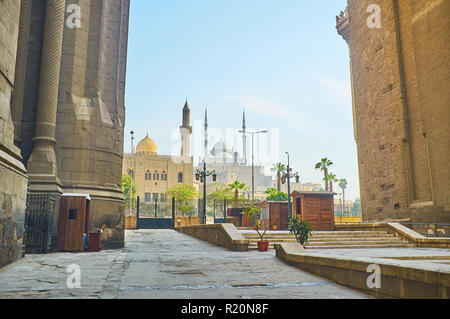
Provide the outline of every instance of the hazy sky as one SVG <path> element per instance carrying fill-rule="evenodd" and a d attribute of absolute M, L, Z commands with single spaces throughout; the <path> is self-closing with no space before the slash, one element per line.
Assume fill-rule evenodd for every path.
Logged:
<path fill-rule="evenodd" d="M 230 135 L 241 127 L 242 113 L 245 108 L 248 129 L 269 129 L 270 135 L 255 141 L 257 162 L 268 165 L 276 161 L 287 162 L 285 151 L 290 152 L 292 168 L 300 173 L 302 182 L 322 183 L 323 174 L 313 167 L 324 156 L 334 161 L 331 171 L 349 182 L 346 197 L 351 200 L 359 197 L 359 186 L 356 147 L 353 130 L 348 50 L 346 43 L 335 31 L 335 16 L 346 7 L 346 0 L 244 0 L 240 1 L 208 0 L 132 0 L 131 6 L 126 95 L 126 117 L 125 151 L 130 151 L 130 130 L 135 130 L 137 142 L 147 134 L 158 143 L 160 154 L 172 154 L 178 147 L 179 129 L 184 103 L 187 97 L 191 110 L 191 122 L 194 127 L 192 152 L 195 160 L 202 154 L 202 127 L 205 108 L 208 108 L 209 123 L 213 141 L 220 139 L 220 133 L 242 154 L 242 140 Z M 248 145 L 250 161 L 251 146 L 249 141 Z"/>

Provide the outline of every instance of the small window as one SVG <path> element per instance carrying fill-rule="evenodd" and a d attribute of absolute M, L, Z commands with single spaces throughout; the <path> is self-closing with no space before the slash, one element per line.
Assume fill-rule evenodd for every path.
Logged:
<path fill-rule="evenodd" d="M 145 173 L 145 180 L 151 180 L 151 175 L 150 171 L 147 171 L 146 175 Z"/>
<path fill-rule="evenodd" d="M 153 180 L 159 180 L 159 174 L 156 170 L 155 173 L 153 175 Z"/>
<path fill-rule="evenodd" d="M 77 218 L 77 213 L 78 213 L 77 209 L 70 209 L 69 212 L 69 220 L 76 220 Z"/>
<path fill-rule="evenodd" d="M 151 198 L 151 194 L 149 193 L 145 193 L 145 202 L 150 202 Z"/>
<path fill-rule="evenodd" d="M 178 181 L 179 183 L 183 183 L 183 174 L 181 171 L 178 175 Z"/>

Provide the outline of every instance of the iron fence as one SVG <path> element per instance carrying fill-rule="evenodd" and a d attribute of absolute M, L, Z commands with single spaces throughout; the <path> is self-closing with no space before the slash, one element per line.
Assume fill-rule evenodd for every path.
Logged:
<path fill-rule="evenodd" d="M 52 251 L 52 241 L 54 216 L 56 201 L 56 196 L 53 194 L 27 194 L 27 206 L 25 214 L 24 254 L 46 254 Z"/>

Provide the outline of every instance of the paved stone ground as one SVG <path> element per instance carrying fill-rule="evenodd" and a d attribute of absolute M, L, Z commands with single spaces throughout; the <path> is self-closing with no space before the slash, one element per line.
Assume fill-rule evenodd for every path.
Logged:
<path fill-rule="evenodd" d="M 0 298 L 145 298 L 156 299 L 160 298 L 177 299 L 196 298 L 200 299 L 233 298 L 277 298 L 281 299 L 296 298 L 371 298 L 366 295 L 287 265 L 275 257 L 275 252 L 262 253 L 256 252 L 232 252 L 177 232 L 167 230 L 149 231 L 126 231 L 126 248 L 115 251 L 103 251 L 99 253 L 35 255 L 29 256 L 0 270 Z M 73 263 L 81 267 L 81 289 L 68 289 L 66 283 L 68 275 L 67 267 Z"/>
<path fill-rule="evenodd" d="M 450 272 L 450 249 L 428 248 L 382 248 L 378 249 L 309 249 L 305 251 L 305 254 L 309 255 L 329 257 L 336 257 L 345 258 L 351 260 L 358 260 L 369 261 L 374 263 L 378 262 L 404 266 L 413 268 L 417 268 L 441 272 Z"/>

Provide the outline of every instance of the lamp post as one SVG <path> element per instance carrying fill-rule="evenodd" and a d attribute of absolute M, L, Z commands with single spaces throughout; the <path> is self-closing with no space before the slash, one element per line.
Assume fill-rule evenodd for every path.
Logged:
<path fill-rule="evenodd" d="M 130 185 L 130 216 L 133 216 L 133 212 L 132 208 L 133 204 L 133 184 L 134 170 L 133 159 L 134 155 L 134 131 L 132 131 L 130 132 L 131 136 L 131 166 Z"/>
<path fill-rule="evenodd" d="M 290 219 L 292 216 L 292 207 L 290 189 L 290 179 L 294 177 L 296 178 L 296 182 L 299 183 L 300 176 L 299 175 L 296 171 L 296 173 L 292 173 L 291 174 L 292 170 L 290 167 L 290 156 L 288 152 L 284 152 L 287 154 L 288 158 L 287 172 L 284 174 L 283 179 L 284 181 L 287 177 L 288 195 L 288 215 Z"/>
<path fill-rule="evenodd" d="M 212 176 L 214 183 L 217 179 L 217 175 L 215 171 L 209 172 L 206 168 L 206 161 L 204 161 L 203 166 L 203 170 L 201 170 L 197 169 L 196 178 L 197 181 L 203 182 L 203 201 L 202 216 L 203 224 L 206 224 L 206 181 L 207 177 L 212 175 Z"/>
<path fill-rule="evenodd" d="M 252 137 L 252 201 L 256 200 L 255 199 L 255 195 L 254 178 L 254 166 L 255 168 L 254 161 L 254 136 L 260 134 L 265 134 L 269 132 L 266 130 L 261 131 L 249 132 L 242 130 L 240 130 L 239 133 L 246 134 L 250 134 Z"/>

